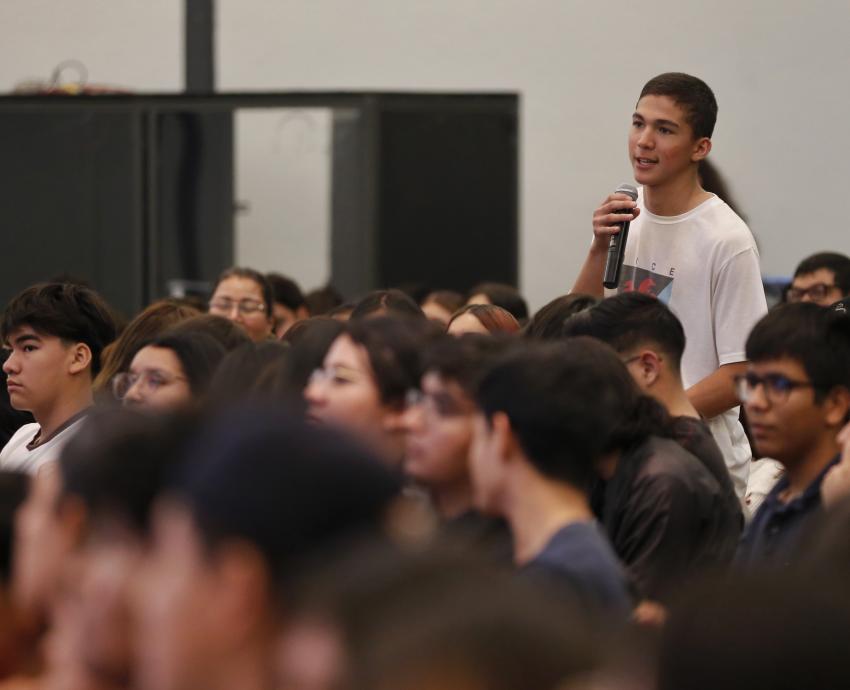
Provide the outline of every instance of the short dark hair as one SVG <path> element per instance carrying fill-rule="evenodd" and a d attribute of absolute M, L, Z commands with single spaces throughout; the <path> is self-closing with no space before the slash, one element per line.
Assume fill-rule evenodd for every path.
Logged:
<path fill-rule="evenodd" d="M 840 288 L 842 295 L 850 294 L 850 257 L 839 253 L 831 252 L 821 252 L 810 256 L 800 262 L 794 273 L 794 278 L 801 275 L 810 274 L 820 269 L 829 269 L 835 274 L 835 284 Z"/>
<path fill-rule="evenodd" d="M 311 316 L 325 315 L 344 303 L 343 296 L 330 284 L 323 287 L 314 289 L 308 292 L 304 297 L 306 305 Z"/>
<path fill-rule="evenodd" d="M 209 401 L 213 404 L 223 404 L 232 405 L 235 400 L 253 397 L 260 393 L 259 387 L 267 372 L 275 370 L 278 364 L 284 362 L 288 356 L 289 347 L 280 341 L 269 340 L 260 342 L 249 342 L 224 355 L 212 376 L 208 393 Z"/>
<path fill-rule="evenodd" d="M 179 360 L 187 379 L 193 396 L 203 395 L 209 387 L 213 375 L 226 353 L 224 347 L 209 334 L 198 331 L 177 333 L 167 333 L 149 341 L 141 347 L 150 346 L 164 348 L 171 350 Z"/>
<path fill-rule="evenodd" d="M 272 287 L 265 275 L 254 269 L 243 267 L 231 267 L 222 272 L 219 276 L 211 293 L 214 294 L 219 285 L 225 280 L 232 277 L 236 277 L 251 280 L 260 287 L 265 307 L 265 313 L 267 318 L 271 319 L 273 314 L 272 310 L 274 301 Z"/>
<path fill-rule="evenodd" d="M 214 338 L 229 352 L 252 341 L 243 328 L 236 323 L 225 317 L 212 314 L 199 314 L 183 321 L 169 329 L 168 333 L 172 334 L 196 332 L 203 332 Z"/>
<path fill-rule="evenodd" d="M 96 408 L 81 428 L 62 449 L 58 464 L 62 480 L 62 495 L 79 497 L 85 506 L 89 520 L 116 519 L 142 537 L 147 534 L 153 502 L 176 469 L 196 420 L 185 415 L 156 416 L 124 408 Z"/>
<path fill-rule="evenodd" d="M 778 305 L 756 324 L 749 336 L 746 345 L 746 359 L 755 362 L 787 357 L 799 362 L 815 387 L 815 400 L 821 402 L 826 392 L 838 385 L 850 390 L 850 318 L 844 315 L 812 303 L 790 303 Z"/>
<path fill-rule="evenodd" d="M 583 294 L 569 294 L 555 298 L 538 310 L 527 325 L 523 332 L 523 337 L 541 340 L 552 340 L 564 338 L 564 325 L 573 315 L 584 311 L 594 306 L 599 300 L 595 297 Z"/>
<path fill-rule="evenodd" d="M 359 319 L 376 314 L 391 314 L 424 318 L 424 313 L 415 301 L 402 291 L 394 289 L 373 291 L 361 299 L 355 306 L 350 316 L 351 319 Z"/>
<path fill-rule="evenodd" d="M 504 336 L 492 336 L 475 333 L 468 333 L 457 337 L 443 334 L 427 348 L 423 357 L 422 375 L 432 372 L 437 374 L 442 378 L 457 383 L 469 398 L 474 398 L 480 381 L 495 361 L 512 347 L 514 340 Z"/>
<path fill-rule="evenodd" d="M 568 336 L 586 335 L 603 341 L 620 353 L 627 352 L 645 343 L 653 343 L 669 358 L 672 369 L 678 373 L 686 342 L 685 332 L 680 321 L 666 305 L 655 297 L 636 292 L 629 292 L 607 298 L 588 310 L 575 315 L 566 322 L 563 329 L 563 335 Z"/>
<path fill-rule="evenodd" d="M 345 334 L 366 350 L 382 402 L 386 405 L 402 406 L 408 391 L 419 386 L 422 374 L 422 355 L 429 341 L 437 336 L 442 330 L 426 319 L 395 316 L 382 316 L 369 319 L 352 320 L 346 324 Z"/>
<path fill-rule="evenodd" d="M 117 334 L 115 321 L 107 304 L 98 293 L 88 287 L 69 283 L 43 283 L 29 287 L 12 299 L 4 311 L 0 332 L 3 342 L 7 341 L 13 331 L 27 325 L 37 332 L 58 338 L 69 343 L 84 343 L 92 353 L 91 372 L 93 378 L 100 372 L 102 350 L 114 340 Z"/>
<path fill-rule="evenodd" d="M 528 308 L 525 300 L 517 289 L 511 285 L 493 282 L 484 282 L 474 286 L 468 293 L 468 299 L 477 294 L 482 294 L 486 295 L 491 304 L 501 307 L 511 313 L 518 322 L 523 323 L 528 316 Z"/>
<path fill-rule="evenodd" d="M 309 426 L 295 418 L 272 409 L 242 406 L 211 417 L 202 425 L 171 490 L 188 508 L 204 543 L 212 550 L 229 539 L 246 540 L 260 551 L 273 578 L 279 583 L 322 548 L 361 529 L 376 530 L 385 510 L 401 489 L 398 477 L 367 451 L 348 438 L 329 430 Z"/>
<path fill-rule="evenodd" d="M 623 448 L 644 440 L 653 429 L 635 422 L 643 421 L 640 401 L 649 400 L 640 394 L 627 370 L 611 348 L 595 339 L 578 337 L 559 342 L 543 343 L 525 341 L 496 363 L 483 378 L 476 395 L 478 406 L 489 420 L 498 411 L 506 414 L 523 450 L 531 463 L 543 474 L 583 489 L 587 488 L 593 476 L 595 460 L 613 448 Z"/>
<path fill-rule="evenodd" d="M 269 273 L 265 276 L 272 289 L 274 302 L 282 305 L 293 311 L 305 305 L 304 296 L 298 284 L 292 279 L 277 273 Z"/>
<path fill-rule="evenodd" d="M 696 139 L 704 137 L 711 138 L 716 123 L 718 108 L 714 93 L 707 84 L 698 78 L 688 74 L 677 72 L 670 72 L 658 75 L 647 82 L 640 93 L 639 100 L 648 95 L 665 96 L 669 97 L 679 106 L 683 109 L 686 121 L 690 126 Z"/>

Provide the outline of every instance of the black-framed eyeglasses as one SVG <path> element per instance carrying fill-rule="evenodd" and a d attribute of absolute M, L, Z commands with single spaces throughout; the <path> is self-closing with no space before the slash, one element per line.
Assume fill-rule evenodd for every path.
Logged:
<path fill-rule="evenodd" d="M 814 301 L 820 301 L 827 297 L 828 294 L 838 286 L 834 284 L 816 283 L 807 288 L 790 287 L 786 294 L 788 302 L 798 302 L 808 295 Z"/>
<path fill-rule="evenodd" d="M 260 313 L 266 313 L 265 304 L 251 299 L 244 299 L 238 301 L 222 298 L 210 301 L 208 307 L 210 313 L 221 315 L 229 315 L 235 307 L 238 312 L 244 316 L 249 316 Z"/>
<path fill-rule="evenodd" d="M 746 403 L 751 399 L 754 392 L 759 386 L 763 387 L 765 397 L 772 404 L 781 404 L 785 402 L 793 390 L 799 388 L 819 388 L 812 381 L 799 381 L 793 380 L 781 374 L 772 373 L 761 376 L 751 372 L 744 375 L 736 376 L 734 380 L 736 393 L 741 402 Z"/>

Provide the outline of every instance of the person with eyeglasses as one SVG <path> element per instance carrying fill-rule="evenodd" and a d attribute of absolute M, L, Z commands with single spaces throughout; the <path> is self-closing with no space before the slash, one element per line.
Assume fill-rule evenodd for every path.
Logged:
<path fill-rule="evenodd" d="M 218 279 L 208 306 L 210 314 L 225 317 L 241 326 L 253 341 L 258 342 L 271 338 L 274 323 L 273 304 L 273 292 L 268 280 L 259 272 L 248 268 L 234 267 L 223 272 Z"/>
<path fill-rule="evenodd" d="M 226 354 L 223 346 L 210 335 L 200 332 L 166 334 L 150 341 L 139 349 L 133 358 L 128 371 L 116 375 L 113 380 L 113 394 L 123 405 L 159 412 L 171 412 L 198 402 L 208 388 L 214 372 Z"/>
<path fill-rule="evenodd" d="M 808 303 L 779 305 L 758 323 L 748 338 L 746 352 L 749 361 L 747 373 L 736 379 L 737 394 L 745 407 L 755 445 L 760 454 L 776 459 L 785 469 L 784 475 L 766 497 L 746 531 L 738 550 L 737 561 L 744 569 L 767 565 L 783 567 L 795 562 L 806 531 L 822 509 L 821 485 L 825 476 L 840 459 L 839 431 L 850 419 L 850 319 Z"/>
<path fill-rule="evenodd" d="M 821 252 L 806 258 L 796 268 L 792 282 L 785 295 L 787 302 L 812 302 L 821 306 L 830 306 L 850 294 L 850 257 L 835 252 Z"/>

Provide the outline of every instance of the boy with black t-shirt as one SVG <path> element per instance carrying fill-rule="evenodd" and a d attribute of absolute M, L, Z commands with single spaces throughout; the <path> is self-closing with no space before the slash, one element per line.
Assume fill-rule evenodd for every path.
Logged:
<path fill-rule="evenodd" d="M 116 336 L 116 326 L 107 305 L 97 293 L 89 288 L 71 283 L 45 283 L 28 288 L 11 301 L 3 314 L 0 335 L 9 355 L 3 365 L 11 404 L 14 409 L 32 412 L 35 422 L 21 427 L 0 452 L 0 468 L 24 471 L 33 474 L 46 463 L 55 460 L 61 447 L 77 429 L 85 413 L 93 405 L 92 382 L 100 369 L 102 351 Z"/>

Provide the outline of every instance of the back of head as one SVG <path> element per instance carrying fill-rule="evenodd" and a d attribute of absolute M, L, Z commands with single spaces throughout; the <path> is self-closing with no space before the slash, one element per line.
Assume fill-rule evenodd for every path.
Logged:
<path fill-rule="evenodd" d="M 490 334 L 512 334 L 520 332 L 520 323 L 508 310 L 499 306 L 488 304 L 472 304 L 464 307 L 453 314 L 447 326 L 448 329 L 455 320 L 466 314 L 474 316 Z"/>
<path fill-rule="evenodd" d="M 810 256 L 800 262 L 794 273 L 794 278 L 799 276 L 813 273 L 821 269 L 826 269 L 832 271 L 835 277 L 835 285 L 839 287 L 842 295 L 850 295 L 850 257 L 839 253 L 831 252 L 821 252 Z"/>
<path fill-rule="evenodd" d="M 280 372 L 281 376 L 275 387 L 282 392 L 282 387 L 293 392 L 301 392 L 305 388 L 312 373 L 321 366 L 332 343 L 346 329 L 341 321 L 328 317 L 313 317 L 297 323 L 287 331 L 283 340 L 290 345 L 285 371 Z"/>
<path fill-rule="evenodd" d="M 497 362 L 482 380 L 477 393 L 478 406 L 488 419 L 498 412 L 505 413 L 528 460 L 543 474 L 581 488 L 587 487 L 593 475 L 593 464 L 604 453 L 623 442 L 623 433 L 634 416 L 640 396 L 629 374 L 615 353 L 608 346 L 588 338 L 576 338 L 557 343 L 524 343 Z"/>
<path fill-rule="evenodd" d="M 403 406 L 407 391 L 418 387 L 422 373 L 422 355 L 427 344 L 441 333 L 441 329 L 424 318 L 406 318 L 395 316 L 384 316 L 367 319 L 353 320 L 347 324 L 346 334 L 358 345 L 364 348 L 368 356 L 382 402 L 389 405 Z"/>
<path fill-rule="evenodd" d="M 716 121 L 718 109 L 717 102 L 713 92 L 707 84 L 698 78 L 684 73 L 672 72 L 658 75 L 647 82 L 640 93 L 639 100 L 645 96 L 666 96 L 670 98 L 684 111 L 686 119 L 692 130 L 695 139 L 706 137 L 711 138 Z"/>
<path fill-rule="evenodd" d="M 171 350 L 176 356 L 179 361 L 188 381 L 193 396 L 203 395 L 208 389 L 216 370 L 226 353 L 224 347 L 210 334 L 199 331 L 189 331 L 185 332 L 170 332 L 160 336 L 148 342 L 146 346 L 165 348 Z"/>
<path fill-rule="evenodd" d="M 278 341 L 270 340 L 258 343 L 247 343 L 226 354 L 215 371 L 209 389 L 209 402 L 218 405 L 227 405 L 239 400 L 256 396 L 260 391 L 261 384 L 268 372 L 276 368 L 278 364 L 285 362 L 289 354 L 287 346 Z"/>
<path fill-rule="evenodd" d="M 296 282 L 290 278 L 277 273 L 270 273 L 265 276 L 271 287 L 274 301 L 294 311 L 305 305 L 304 295 Z"/>
<path fill-rule="evenodd" d="M 453 313 L 462 307 L 465 301 L 461 293 L 451 290 L 437 290 L 428 293 L 420 303 L 423 304 L 430 301 L 436 303 L 450 313 Z"/>
<path fill-rule="evenodd" d="M 842 386 L 850 390 L 850 319 L 842 314 L 811 303 L 792 303 L 777 306 L 758 322 L 749 335 L 746 345 L 746 355 L 748 360 L 755 362 L 785 358 L 795 360 L 802 365 L 814 386 L 817 400 L 826 392 L 836 386 Z"/>
<path fill-rule="evenodd" d="M 522 323 L 528 316 L 528 308 L 525 300 L 516 288 L 507 284 L 489 282 L 477 284 L 468 293 L 469 300 L 480 294 L 485 295 L 491 304 L 501 307 L 511 313 L 518 322 Z"/>
<path fill-rule="evenodd" d="M 443 335 L 430 344 L 423 354 L 423 373 L 435 373 L 443 379 L 457 383 L 468 397 L 474 398 L 480 381 L 493 364 L 514 345 L 513 339 L 505 337 L 496 337 L 469 333 L 458 337 Z"/>
<path fill-rule="evenodd" d="M 78 433 L 64 446 L 59 459 L 63 494 L 82 501 L 91 524 L 104 519 L 117 521 L 140 537 L 147 535 L 153 502 L 175 471 L 195 424 L 194 419 L 184 416 L 158 417 L 122 408 L 105 408 L 94 411 Z"/>
<path fill-rule="evenodd" d="M 211 417 L 200 429 L 185 466 L 172 487 L 175 497 L 187 506 L 204 541 L 212 548 L 229 540 L 246 541 L 260 551 L 273 577 L 286 579 L 308 558 L 330 543 L 364 529 L 376 530 L 388 505 L 397 495 L 400 485 L 396 476 L 369 453 L 347 438 L 325 429 L 317 429 L 275 410 L 243 407 L 224 411 Z"/>
<path fill-rule="evenodd" d="M 605 299 L 595 306 L 569 319 L 564 325 L 562 332 L 565 337 L 583 335 L 593 337 L 606 343 L 619 353 L 626 353 L 647 345 L 653 345 L 667 355 L 672 371 L 678 372 L 686 342 L 684 330 L 679 320 L 665 304 L 653 296 L 630 291 Z"/>
<path fill-rule="evenodd" d="M 160 335 L 175 325 L 190 318 L 202 314 L 199 310 L 177 300 L 166 299 L 152 303 L 136 316 L 126 327 L 118 338 L 109 346 L 104 354 L 101 371 L 95 380 L 94 387 L 95 391 L 107 388 L 111 380 L 116 374 L 127 370 L 134 355 L 142 344 Z"/>
<path fill-rule="evenodd" d="M 400 290 L 391 289 L 374 291 L 365 296 L 355 306 L 350 316 L 351 320 L 380 315 L 392 315 L 424 318 L 424 313 L 414 300 Z"/>
<path fill-rule="evenodd" d="M 0 327 L 0 337 L 5 343 L 13 331 L 25 326 L 45 335 L 54 336 L 70 343 L 84 343 L 92 353 L 91 366 L 92 378 L 101 370 L 101 355 L 104 348 L 116 338 L 116 326 L 108 305 L 95 291 L 87 287 L 69 283 L 43 283 L 31 287 L 18 294 L 6 307 Z"/>
<path fill-rule="evenodd" d="M 564 337 L 564 326 L 571 316 L 584 311 L 594 306 L 599 300 L 593 296 L 580 294 L 569 294 L 555 298 L 535 313 L 523 332 L 524 337 L 541 340 L 554 340 Z"/>
<path fill-rule="evenodd" d="M 312 290 L 306 294 L 304 298 L 306 306 L 311 316 L 317 316 L 327 314 L 344 303 L 342 295 L 331 285 Z"/>
<path fill-rule="evenodd" d="M 211 314 L 201 314 L 185 320 L 170 329 L 169 333 L 203 332 L 213 337 L 229 352 L 242 345 L 252 342 L 245 330 L 232 321 L 224 317 Z"/>

